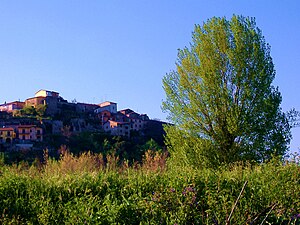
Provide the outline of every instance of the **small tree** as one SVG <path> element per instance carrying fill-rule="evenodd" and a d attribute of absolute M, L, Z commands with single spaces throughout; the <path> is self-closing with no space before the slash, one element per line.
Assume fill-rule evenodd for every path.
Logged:
<path fill-rule="evenodd" d="M 24 106 L 26 107 L 22 107 L 24 108 L 20 110 L 22 116 L 32 116 L 32 117 L 36 116 L 36 111 L 34 107 L 32 106 Z"/>
<path fill-rule="evenodd" d="M 166 99 L 163 103 L 163 109 L 169 113 L 169 119 L 176 125 L 166 128 L 166 141 L 170 148 L 171 155 L 178 161 L 196 165 L 203 163 L 214 165 L 242 160 L 249 160 L 262 161 L 268 159 L 273 155 L 284 155 L 291 137 L 289 125 L 285 115 L 281 110 L 280 105 L 282 99 L 277 87 L 271 86 L 275 76 L 275 72 L 270 52 L 270 46 L 266 44 L 261 32 L 257 27 L 254 19 L 240 16 L 233 16 L 230 22 L 224 18 L 212 18 L 201 26 L 196 25 L 193 33 L 190 48 L 185 48 L 178 53 L 177 70 L 169 73 L 163 79 L 163 86 L 166 93 Z"/>
<path fill-rule="evenodd" d="M 41 105 L 37 105 L 36 108 L 33 106 L 26 106 L 22 108 L 24 109 L 19 110 L 14 112 L 14 116 L 19 117 L 34 117 L 40 120 L 44 117 L 46 112 L 47 106 L 45 105 L 39 104 Z"/>
<path fill-rule="evenodd" d="M 41 105 L 37 105 L 35 109 L 37 116 L 38 119 L 42 119 L 45 115 L 47 107 L 47 105 L 39 104 Z"/>

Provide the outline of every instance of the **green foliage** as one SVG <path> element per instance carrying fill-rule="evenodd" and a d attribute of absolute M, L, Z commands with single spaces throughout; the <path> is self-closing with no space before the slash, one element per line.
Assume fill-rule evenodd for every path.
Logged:
<path fill-rule="evenodd" d="M 5 154 L 2 152 L 0 152 L 0 167 L 4 165 L 5 163 Z"/>
<path fill-rule="evenodd" d="M 37 118 L 42 119 L 45 115 L 47 107 L 47 105 L 43 105 L 39 104 L 41 105 L 37 105 L 35 109 L 37 117 Z"/>
<path fill-rule="evenodd" d="M 190 48 L 185 48 L 178 53 L 177 70 L 166 75 L 163 80 L 163 84 L 167 97 L 162 108 L 169 113 L 169 119 L 176 125 L 167 129 L 167 143 L 170 148 L 171 155 L 180 155 L 180 159 L 195 166 L 211 164 L 213 166 L 244 160 L 265 161 L 270 159 L 272 155 L 284 155 L 291 137 L 290 128 L 285 114 L 281 111 L 280 104 L 282 99 L 279 90 L 271 84 L 275 76 L 275 72 L 270 52 L 270 47 L 265 41 L 261 31 L 256 26 L 255 19 L 239 16 L 233 16 L 230 22 L 224 18 L 212 18 L 201 26 L 196 25 L 192 37 L 192 42 Z"/>
<path fill-rule="evenodd" d="M 36 108 L 32 106 L 26 106 L 22 108 L 24 109 L 19 110 L 14 112 L 14 116 L 19 117 L 30 117 L 40 119 L 44 118 L 45 116 L 46 111 L 47 107 L 46 105 L 37 105 Z"/>
<path fill-rule="evenodd" d="M 103 132 L 89 132 L 71 133 L 69 127 L 65 125 L 63 134 L 49 134 L 44 137 L 43 143 L 36 143 L 35 146 L 37 146 L 41 149 L 47 148 L 51 157 L 58 159 L 60 155 L 62 147 L 67 149 L 76 156 L 88 151 L 95 153 L 101 153 L 104 157 L 107 155 L 114 155 L 119 158 L 121 162 L 126 161 L 130 164 L 142 162 L 145 151 L 151 150 L 161 152 L 162 147 L 155 141 L 153 139 L 142 136 L 136 136 L 132 138 L 112 136 Z M 22 151 L 14 151 L 6 152 L 4 162 L 7 164 L 17 163 L 24 160 L 30 164 L 37 158 L 42 161 L 43 159 L 42 151 L 30 150 Z M 0 156 L 0 165 L 1 163 L 1 154 Z"/>
<path fill-rule="evenodd" d="M 173 224 L 225 224 L 245 182 L 248 182 L 234 210 L 229 224 L 261 224 L 265 218 L 265 224 L 296 224 L 300 222 L 300 203 L 299 199 L 300 185 L 300 165 L 294 162 L 283 163 L 276 158 L 269 162 L 259 165 L 235 164 L 215 170 L 209 169 L 195 169 L 191 167 L 180 167 L 174 166 L 166 170 L 153 169 L 147 165 L 143 165 L 137 169 L 124 165 L 117 167 L 105 167 L 101 155 L 95 155 L 87 153 L 77 157 L 67 153 L 58 161 L 47 159 L 44 165 L 35 167 L 22 164 L 10 166 L 0 166 L 1 175 L 0 180 L 0 224 Z"/>
<path fill-rule="evenodd" d="M 146 142 L 142 147 L 146 153 L 147 150 L 157 151 L 160 150 L 161 147 L 156 143 L 158 142 L 155 142 L 152 138 Z"/>
<path fill-rule="evenodd" d="M 22 116 L 23 115 L 32 116 L 36 116 L 36 111 L 34 107 L 32 106 L 25 106 L 24 108 L 20 110 Z"/>
<path fill-rule="evenodd" d="M 300 112 L 298 111 L 294 108 L 293 108 L 287 112 L 287 116 L 289 123 L 292 128 L 299 127 L 300 125 Z"/>
<path fill-rule="evenodd" d="M 119 136 L 111 136 L 105 133 L 97 132 L 82 132 L 77 134 L 71 135 L 66 144 L 72 153 L 79 155 L 79 154 L 88 150 L 95 153 L 102 153 L 103 155 L 114 154 L 122 160 L 128 160 L 131 162 L 142 161 L 142 157 L 147 150 L 159 151 L 162 147 L 157 144 L 157 142 L 152 139 L 148 139 L 143 136 L 137 136 L 130 138 Z M 51 143 L 55 143 L 55 141 L 51 141 Z M 65 144 L 62 141 L 61 144 Z"/>

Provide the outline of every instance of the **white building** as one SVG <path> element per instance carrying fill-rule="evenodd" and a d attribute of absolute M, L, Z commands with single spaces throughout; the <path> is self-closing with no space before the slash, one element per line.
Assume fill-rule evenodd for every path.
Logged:
<path fill-rule="evenodd" d="M 105 111 L 105 110 L 110 112 L 111 113 L 117 113 L 117 103 L 112 102 L 108 101 L 104 102 L 97 105 L 101 108 L 99 108 L 95 109 L 94 112 L 97 113 L 97 114 L 102 112 Z"/>
<path fill-rule="evenodd" d="M 124 122 L 112 121 L 110 120 L 105 123 L 104 123 L 103 127 L 104 131 L 109 133 L 114 136 L 123 136 L 130 137 L 131 123 L 129 122 Z"/>

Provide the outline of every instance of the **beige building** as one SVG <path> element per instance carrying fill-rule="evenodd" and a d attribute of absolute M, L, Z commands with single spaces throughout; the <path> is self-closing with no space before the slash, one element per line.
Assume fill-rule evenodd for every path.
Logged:
<path fill-rule="evenodd" d="M 25 105 L 27 106 L 31 106 L 36 107 L 39 105 L 45 105 L 47 106 L 46 110 L 46 114 L 50 115 L 54 115 L 58 113 L 59 113 L 58 104 L 59 100 L 61 99 L 58 92 L 43 90 L 39 90 L 39 91 L 35 93 L 35 97 L 29 98 L 25 100 Z"/>
<path fill-rule="evenodd" d="M 23 108 L 25 106 L 25 102 L 15 101 L 13 102 L 2 104 L 0 106 L 0 111 L 4 111 L 11 112 L 15 110 L 19 110 Z"/>
<path fill-rule="evenodd" d="M 40 141 L 43 141 L 43 129 L 34 125 L 20 125 L 16 127 L 18 128 L 17 129 L 18 137 L 21 140 Z"/>
<path fill-rule="evenodd" d="M 0 143 L 11 143 L 16 136 L 16 133 L 14 132 L 14 128 L 10 127 L 2 127 L 4 128 L 0 128 Z"/>
<path fill-rule="evenodd" d="M 104 123 L 103 127 L 104 131 L 109 133 L 114 136 L 123 136 L 130 137 L 130 133 L 131 127 L 129 126 L 131 126 L 130 122 L 122 122 L 112 121 L 110 120 L 105 123 Z"/>
<path fill-rule="evenodd" d="M 54 97 L 58 98 L 59 97 L 59 93 L 58 92 L 45 90 L 41 89 L 43 90 L 40 90 L 35 93 L 35 97 Z"/>

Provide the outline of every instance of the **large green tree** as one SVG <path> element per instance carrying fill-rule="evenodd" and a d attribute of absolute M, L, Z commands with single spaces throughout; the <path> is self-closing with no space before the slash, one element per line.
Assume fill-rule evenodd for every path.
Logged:
<path fill-rule="evenodd" d="M 270 47 L 265 41 L 261 31 L 256 25 L 255 19 L 241 16 L 233 16 L 231 20 L 224 18 L 212 18 L 202 25 L 196 25 L 192 37 L 192 41 L 189 48 L 187 47 L 178 51 L 177 69 L 167 74 L 163 79 L 163 86 L 166 93 L 166 99 L 163 103 L 163 109 L 169 113 L 169 119 L 176 126 L 166 127 L 166 140 L 173 158 L 178 162 L 182 162 L 197 165 L 205 164 L 214 165 L 242 160 L 265 161 L 273 155 L 283 155 L 286 151 L 291 137 L 289 125 L 285 115 L 279 107 L 282 99 L 277 87 L 272 86 L 275 75 L 274 67 L 270 53 Z"/>

